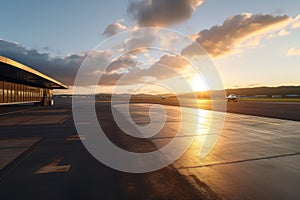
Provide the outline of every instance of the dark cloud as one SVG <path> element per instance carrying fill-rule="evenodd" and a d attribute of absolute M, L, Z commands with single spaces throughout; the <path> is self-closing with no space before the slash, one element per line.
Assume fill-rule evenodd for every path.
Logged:
<path fill-rule="evenodd" d="M 164 54 L 152 67 L 152 68 L 156 67 L 159 68 L 161 64 L 162 65 L 167 66 L 171 68 L 176 71 L 179 71 L 185 69 L 189 64 L 187 60 L 183 57 L 179 55 L 174 55 Z"/>
<path fill-rule="evenodd" d="M 124 55 L 119 57 L 117 57 L 119 58 L 110 63 L 108 67 L 106 68 L 105 73 L 111 74 L 112 73 L 123 73 L 129 70 L 137 65 L 137 61 L 136 60 L 133 56 L 129 55 Z"/>
<path fill-rule="evenodd" d="M 153 45 L 157 38 L 157 36 L 154 30 L 141 30 L 137 32 L 135 32 L 133 31 L 131 38 L 125 41 L 123 45 L 125 50 L 128 51 L 128 50 L 131 51 L 137 49 L 142 49 Z"/>
<path fill-rule="evenodd" d="M 142 69 L 134 74 L 132 75 L 139 78 L 141 82 L 146 78 L 144 77 L 151 77 L 156 79 L 157 80 L 162 80 L 170 78 L 175 76 L 182 73 L 180 72 L 185 69 L 188 65 L 189 64 L 182 56 L 178 55 L 173 55 L 165 54 L 156 62 L 148 68 L 146 69 Z"/>
<path fill-rule="evenodd" d="M 131 54 L 126 54 L 111 62 L 106 70 L 103 69 L 110 61 L 111 53 L 109 50 L 105 51 L 99 51 L 75 53 L 64 56 L 56 57 L 52 57 L 47 53 L 41 53 L 35 49 L 29 50 L 16 43 L 0 40 L 0 54 L 11 59 L 18 61 L 69 85 L 73 85 L 76 74 L 82 62 L 89 54 L 89 70 L 85 71 L 86 81 L 83 85 L 90 85 L 88 76 L 93 75 L 93 76 L 102 74 L 101 84 L 106 85 L 113 85 L 124 75 L 128 75 L 129 78 L 123 83 L 130 84 L 142 83 L 143 81 L 152 79 L 161 80 L 173 77 L 179 71 L 184 69 L 188 64 L 186 60 L 180 55 L 173 55 L 165 54 L 155 63 L 147 68 L 139 68 L 136 57 L 140 52 L 148 51 L 143 47 L 150 47 L 156 42 L 155 32 L 135 33 L 133 30 L 132 37 L 120 45 L 126 53 L 128 50 Z M 208 30 L 204 30 L 194 35 L 195 41 L 203 46 L 209 54 L 215 57 L 229 53 L 244 41 L 252 37 L 264 35 L 269 32 L 285 26 L 291 21 L 291 17 L 285 16 L 258 15 L 244 14 L 230 17 L 220 26 L 214 26 Z M 192 56 L 200 52 L 195 52 L 193 46 L 191 45 L 182 50 L 182 56 Z M 167 66 L 175 71 L 161 67 Z M 137 48 L 138 50 L 131 52 Z"/>
<path fill-rule="evenodd" d="M 255 43 L 259 42 L 260 39 L 270 31 L 279 30 L 286 26 L 290 23 L 292 19 L 288 16 L 277 16 L 257 14 L 258 15 L 252 15 L 248 13 L 244 13 L 239 15 L 233 16 L 226 19 L 222 25 L 218 26 L 214 26 L 209 29 L 204 30 L 192 36 L 198 44 L 201 44 L 204 48 L 211 56 L 216 57 L 228 54 L 241 44 L 241 43 L 250 38 L 257 37 Z M 195 49 L 196 44 L 193 44 L 183 49 L 182 54 L 191 56 L 193 55 L 197 55 L 196 48 Z"/>
<path fill-rule="evenodd" d="M 108 37 L 116 34 L 126 29 L 126 26 L 125 26 L 120 23 L 124 21 L 122 20 L 120 20 L 116 22 L 107 26 L 103 33 L 103 35 L 107 36 Z"/>
<path fill-rule="evenodd" d="M 162 80 L 170 78 L 176 76 L 179 72 L 187 67 L 189 63 L 180 55 L 173 55 L 165 54 L 156 62 L 152 65 L 147 68 L 139 68 L 137 64 L 131 59 L 129 55 L 116 61 L 113 65 L 115 69 L 124 69 L 125 66 L 127 66 L 127 71 L 120 74 L 115 72 L 113 73 L 109 73 L 113 70 L 107 70 L 109 71 L 104 73 L 101 79 L 100 84 L 105 85 L 115 85 L 122 76 L 127 76 L 120 84 L 125 85 L 130 85 L 134 84 L 143 83 L 148 80 Z M 126 62 L 119 62 L 124 61 Z"/>
<path fill-rule="evenodd" d="M 131 1 L 127 9 L 128 14 L 132 16 L 137 21 L 140 26 L 149 27 L 162 27 L 179 23 L 188 20 L 192 15 L 194 11 L 203 1 L 201 0 L 142 0 L 140 1 Z"/>
<path fill-rule="evenodd" d="M 86 78 L 84 83 L 81 83 L 81 86 L 93 85 L 89 81 L 89 77 L 94 76 L 98 76 L 100 71 L 102 73 L 102 77 L 100 83 L 108 86 L 115 85 L 122 76 L 128 74 L 128 79 L 122 83 L 130 85 L 144 82 L 148 78 L 150 77 L 154 79 L 160 80 L 172 77 L 177 74 L 175 72 L 180 70 L 186 67 L 187 63 L 180 55 L 164 55 L 155 63 L 148 68 L 139 68 L 138 63 L 136 60 L 135 54 L 126 54 L 111 62 L 103 72 L 103 70 L 107 63 L 109 63 L 110 55 L 110 51 L 100 51 L 86 52 L 59 57 L 50 57 L 48 53 L 40 53 L 36 50 L 28 50 L 16 43 L 0 40 L 0 55 L 10 58 L 17 61 L 56 79 L 68 85 L 73 85 L 78 70 L 85 58 L 88 56 L 88 68 L 83 74 Z M 167 66 L 175 71 L 164 68 L 161 66 Z"/>
<path fill-rule="evenodd" d="M 82 62 L 85 58 L 90 52 L 85 52 L 76 54 L 72 54 L 62 57 L 52 57 L 47 53 L 40 53 L 36 50 L 28 50 L 16 43 L 8 42 L 9 41 L 0 40 L 0 55 L 10 58 L 28 66 L 34 69 L 52 77 L 68 85 L 73 85 L 76 74 Z M 108 52 L 95 52 L 95 57 L 99 62 L 104 61 L 108 59 Z M 93 70 L 95 71 L 99 68 L 95 65 Z"/>

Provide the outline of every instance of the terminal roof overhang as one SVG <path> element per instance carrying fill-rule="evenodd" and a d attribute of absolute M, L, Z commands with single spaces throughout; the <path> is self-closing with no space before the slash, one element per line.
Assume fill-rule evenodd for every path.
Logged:
<path fill-rule="evenodd" d="M 29 67 L 17 62 L 5 57 L 1 56 L 0 57 L 0 79 L 17 83 L 38 87 L 52 89 L 65 89 L 69 88 L 67 86 L 52 78 L 33 69 Z"/>

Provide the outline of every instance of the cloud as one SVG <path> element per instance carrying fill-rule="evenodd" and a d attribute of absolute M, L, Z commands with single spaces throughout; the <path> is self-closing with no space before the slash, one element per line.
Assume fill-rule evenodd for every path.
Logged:
<path fill-rule="evenodd" d="M 300 27 L 300 14 L 297 16 L 296 16 L 291 24 L 291 28 L 295 29 Z"/>
<path fill-rule="evenodd" d="M 283 37 L 281 36 L 286 36 L 290 34 L 290 32 L 289 32 L 285 29 L 281 29 L 283 30 L 279 31 L 278 36 Z"/>
<path fill-rule="evenodd" d="M 187 60 L 183 57 L 180 55 L 174 55 L 166 54 L 160 57 L 160 59 L 151 67 L 159 67 L 159 65 L 162 65 L 167 66 L 173 69 L 174 70 L 179 71 L 185 69 L 189 64 Z"/>
<path fill-rule="evenodd" d="M 127 27 L 121 24 L 121 22 L 125 21 L 122 19 L 120 20 L 119 20 L 116 22 L 107 26 L 103 33 L 103 35 L 107 36 L 108 37 L 112 36 L 126 29 Z"/>
<path fill-rule="evenodd" d="M 157 37 L 156 33 L 155 35 L 155 30 L 141 30 L 136 32 L 134 29 L 132 32 L 131 38 L 128 39 L 124 41 L 123 48 L 127 51 L 129 50 L 142 49 L 145 47 L 147 47 L 152 46 L 152 45 L 155 41 Z"/>
<path fill-rule="evenodd" d="M 131 1 L 127 9 L 127 13 L 133 17 L 137 22 L 140 26 L 147 27 L 162 27 L 177 24 L 185 21 L 189 19 L 192 15 L 196 8 L 202 4 L 203 0 L 143 0 L 139 1 Z"/>
<path fill-rule="evenodd" d="M 161 80 L 169 78 L 176 75 L 176 71 L 182 70 L 189 64 L 184 58 L 179 55 L 173 55 L 165 54 L 155 63 L 147 68 L 142 68 L 138 66 L 138 62 L 135 53 L 127 54 L 123 55 L 112 61 L 104 71 L 102 71 L 106 65 L 105 63 L 110 63 L 111 54 L 108 50 L 104 51 L 99 51 L 76 53 L 60 57 L 50 57 L 48 53 L 40 53 L 36 50 L 29 50 L 16 43 L 0 40 L 0 55 L 13 59 L 30 67 L 54 78 L 68 85 L 73 85 L 78 70 L 85 58 L 89 55 L 88 63 L 89 69 L 82 74 L 87 77 L 95 76 L 101 72 L 102 76 L 100 83 L 105 86 L 114 86 L 122 76 L 128 74 L 127 78 L 128 79 L 121 84 L 130 85 L 147 82 L 153 80 Z M 79 86 L 85 86 L 92 85 L 95 83 L 90 83 L 88 77 L 85 82 Z M 162 66 L 167 66 L 173 70 L 171 70 L 162 68 Z"/>
<path fill-rule="evenodd" d="M 109 52 L 107 51 L 99 52 L 101 51 L 75 53 L 71 54 L 61 57 L 52 57 L 47 53 L 41 53 L 34 49 L 29 50 L 16 43 L 0 40 L 0 55 L 10 58 L 28 66 L 34 69 L 52 77 L 68 85 L 74 85 L 74 80 L 76 76 L 77 71 L 85 58 L 88 54 L 92 53 L 95 60 L 99 62 L 106 62 L 109 57 Z M 96 72 L 99 68 L 96 64 L 93 69 L 90 73 Z M 84 84 L 88 84 L 88 80 L 87 82 Z"/>
<path fill-rule="evenodd" d="M 159 35 L 160 39 L 160 44 L 162 48 L 172 50 L 173 50 L 175 53 L 177 48 L 178 49 L 179 44 L 180 46 L 179 42 L 182 42 L 179 37 L 175 34 L 171 32 L 166 32 L 168 33 L 162 34 Z"/>
<path fill-rule="evenodd" d="M 124 55 L 117 58 L 117 59 L 111 62 L 107 68 L 106 67 L 105 73 L 110 74 L 120 74 L 128 72 L 131 68 L 134 68 L 137 64 L 138 63 L 133 55 Z"/>
<path fill-rule="evenodd" d="M 292 56 L 297 55 L 295 56 L 300 56 L 300 49 L 292 48 L 288 51 L 287 55 L 290 56 Z"/>
<path fill-rule="evenodd" d="M 291 23 L 292 18 L 286 15 L 282 16 L 263 15 L 261 14 L 254 15 L 247 13 L 236 15 L 237 16 L 232 16 L 226 19 L 222 25 L 218 26 L 214 26 L 209 29 L 204 30 L 191 36 L 196 42 L 204 47 L 204 48 L 211 56 L 216 57 L 223 56 L 233 52 L 245 42 L 251 46 L 259 44 L 260 40 L 266 37 L 273 32 L 281 30 Z M 183 49 L 182 54 L 192 56 L 198 54 L 195 51 L 195 44 L 192 44 Z M 288 34 L 284 30 L 281 34 Z"/>
<path fill-rule="evenodd" d="M 132 61 L 132 59 L 128 55 L 122 58 L 121 57 L 117 60 L 111 64 L 112 68 L 106 71 L 102 76 L 100 82 L 101 85 L 107 85 L 105 86 L 115 85 L 122 76 L 126 76 L 126 78 L 122 80 L 123 81 L 118 84 L 123 85 L 131 85 L 149 82 L 158 80 L 158 81 L 167 79 L 176 76 L 178 72 L 184 70 L 189 64 L 182 56 L 178 55 L 172 55 L 166 54 L 161 56 L 159 60 L 153 64 L 146 68 L 144 67 L 142 68 L 137 65 L 137 62 Z M 121 71 L 119 70 L 123 70 L 123 73 L 117 73 Z"/>

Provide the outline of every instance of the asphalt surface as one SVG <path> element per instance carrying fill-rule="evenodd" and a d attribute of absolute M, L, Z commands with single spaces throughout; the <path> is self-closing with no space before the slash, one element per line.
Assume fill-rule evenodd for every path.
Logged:
<path fill-rule="evenodd" d="M 170 148 L 169 155 L 175 155 L 187 142 L 192 141 L 191 145 L 183 155 L 172 164 L 183 176 L 187 178 L 192 185 L 200 191 L 204 189 L 216 192 L 218 196 L 224 199 L 258 199 L 256 200 L 264 199 L 277 200 L 286 199 L 295 200 L 300 199 L 300 194 L 299 190 L 300 184 L 300 167 L 298 163 L 300 162 L 300 122 L 295 121 L 228 113 L 226 113 L 225 122 L 223 125 L 224 113 L 207 110 L 199 110 L 184 107 L 180 108 L 176 106 L 165 106 L 166 112 L 170 117 L 164 122 L 164 113 L 153 110 L 150 112 L 152 117 L 151 124 L 158 126 L 164 123 L 164 128 L 158 133 L 151 137 L 151 141 L 160 149 L 169 147 L 172 143 L 177 142 L 176 148 Z M 147 120 L 149 104 L 131 104 L 131 115 L 137 124 L 143 125 L 147 124 Z M 121 113 L 126 113 L 126 106 L 121 104 L 114 107 Z M 207 156 L 201 157 L 206 150 L 212 150 Z M 219 136 L 217 127 L 223 127 Z M 214 141 L 218 136 L 218 141 L 214 147 Z M 194 122 L 198 124 L 197 128 L 193 127 Z"/>
<path fill-rule="evenodd" d="M 76 132 L 73 121 L 71 117 L 71 106 L 70 101 L 58 100 L 56 106 L 52 107 L 39 107 L 26 111 L 0 116 L 0 140 L 20 139 L 29 138 L 41 138 L 39 142 L 34 145 L 0 171 L 0 189 L 1 199 L 26 199 L 30 200 L 37 199 L 64 199 L 165 199 L 214 199 L 218 198 L 215 193 L 209 190 L 201 193 L 197 190 L 176 170 L 171 166 L 169 166 L 157 171 L 143 174 L 132 174 L 117 171 L 106 166 L 99 162 L 87 151 L 78 138 L 76 140 Z M 120 137 L 120 135 L 124 135 L 113 122 L 109 102 L 96 103 L 96 111 L 101 114 L 100 122 L 106 130 L 110 139 L 117 144 L 126 149 L 147 151 L 156 148 L 150 141 L 145 140 L 137 145 L 136 141 L 131 141 L 129 136 Z M 10 149 L 2 149 L 9 154 Z M 38 173 L 44 170 L 46 173 Z"/>
<path fill-rule="evenodd" d="M 32 104 L 23 104 L 21 105 L 0 105 L 0 116 L 2 115 L 6 115 L 8 113 L 16 113 L 21 112 L 25 110 L 34 109 L 35 107 L 37 107 Z"/>
<path fill-rule="evenodd" d="M 35 142 L 30 146 L 13 146 L 0 148 L 0 151 L 6 151 L 8 155 L 13 148 L 26 148 L 25 152 L 18 156 L 0 171 L 0 189 L 1 199 L 146 199 L 281 199 L 285 197 L 296 200 L 300 195 L 297 189 L 299 185 L 299 168 L 297 164 L 299 160 L 299 122 L 281 120 L 251 116 L 229 114 L 225 123 L 224 131 L 216 149 L 205 161 L 198 158 L 198 146 L 192 146 L 191 150 L 174 164 L 157 171 L 141 174 L 134 174 L 117 171 L 106 166 L 95 159 L 85 148 L 78 137 L 72 117 L 71 105 L 69 100 L 57 100 L 55 107 L 38 107 L 24 111 L 0 116 L 0 140 L 5 141 L 21 139 L 39 138 L 39 142 Z M 169 106 L 171 117 L 165 130 L 150 140 L 133 138 L 121 131 L 115 123 L 112 117 L 110 102 L 99 102 L 95 104 L 99 121 L 107 136 L 113 143 L 126 150 L 134 152 L 144 152 L 153 151 L 165 145 L 173 138 L 180 119 L 179 107 Z M 227 104 L 229 111 L 248 114 L 254 109 L 253 113 L 264 115 L 272 110 L 280 110 L 270 117 L 295 117 L 299 104 L 292 104 L 278 108 L 278 104 L 266 105 L 262 103 L 239 102 Z M 136 104 L 133 110 L 137 117 L 135 121 L 144 124 L 149 123 L 147 108 L 147 104 Z M 210 111 L 202 111 L 200 132 L 205 131 L 210 125 L 209 121 Z M 196 132 L 187 133 L 190 129 L 186 125 L 182 139 L 196 136 Z M 198 115 L 189 112 L 189 120 Z M 287 115 L 281 114 L 283 108 L 287 109 Z M 209 107 L 209 101 L 201 105 Z M 161 121 L 158 114 L 157 122 Z M 255 109 L 256 104 L 261 109 Z"/>
<path fill-rule="evenodd" d="M 266 117 L 289 120 L 300 121 L 300 102 L 258 102 L 244 101 L 240 101 L 238 102 L 229 102 L 227 105 L 227 112 L 231 113 L 244 114 L 257 116 Z"/>
<path fill-rule="evenodd" d="M 300 102 L 269 102 L 249 101 L 245 101 L 241 100 L 237 102 L 228 102 L 226 108 L 226 112 L 240 114 L 252 115 L 257 116 L 274 118 L 279 119 L 284 119 L 289 120 L 300 121 Z M 159 99 L 161 98 L 154 98 L 152 99 L 140 99 L 133 101 L 136 103 L 153 103 L 178 106 L 179 104 L 177 100 L 173 98 Z M 192 100 L 188 99 L 184 99 L 183 106 L 185 107 L 196 108 L 198 105 L 198 108 L 207 110 L 211 110 L 211 100 L 199 99 L 198 104 L 196 107 Z M 219 109 L 214 111 L 220 111 Z M 218 104 L 218 101 L 215 102 Z"/>

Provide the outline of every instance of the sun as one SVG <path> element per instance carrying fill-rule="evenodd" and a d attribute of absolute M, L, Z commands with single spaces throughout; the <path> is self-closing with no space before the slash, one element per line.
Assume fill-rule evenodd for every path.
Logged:
<path fill-rule="evenodd" d="M 199 74 L 196 73 L 194 74 L 187 80 L 189 83 L 194 92 L 201 91 L 207 91 L 208 89 L 206 85 L 204 80 L 203 79 Z"/>

